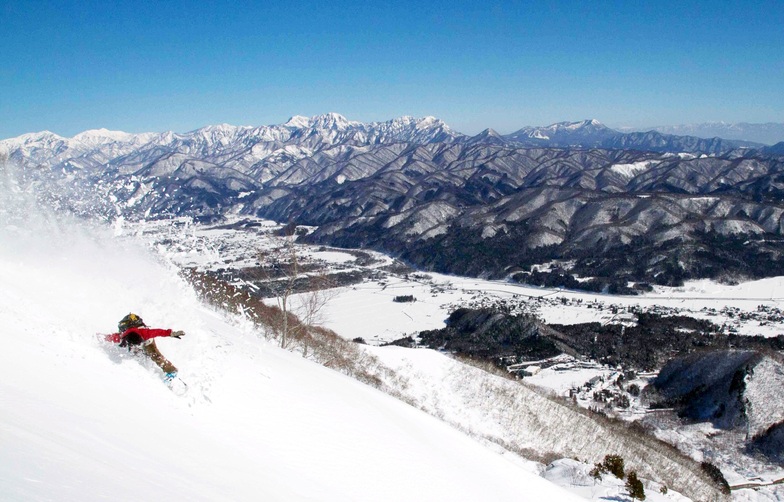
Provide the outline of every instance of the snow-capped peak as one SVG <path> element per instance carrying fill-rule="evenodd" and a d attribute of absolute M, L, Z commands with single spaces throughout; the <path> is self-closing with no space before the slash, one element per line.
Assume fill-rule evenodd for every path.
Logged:
<path fill-rule="evenodd" d="M 40 131 L 42 132 L 28 133 L 24 134 L 17 137 L 0 140 L 0 150 L 5 156 L 15 149 L 27 149 L 32 148 L 36 149 L 41 148 L 55 151 L 69 140 L 49 131 Z"/>
<path fill-rule="evenodd" d="M 398 117 L 385 122 L 377 122 L 374 124 L 391 124 L 393 125 L 398 124 L 402 125 L 415 123 L 418 121 L 415 117 L 408 115 L 404 115 L 399 117 Z"/>
<path fill-rule="evenodd" d="M 310 122 L 310 118 L 300 115 L 295 115 L 290 118 L 284 125 L 285 127 L 300 128 L 304 128 L 309 127 Z"/>
<path fill-rule="evenodd" d="M 75 135 L 71 138 L 72 142 L 87 146 L 95 146 L 108 143 L 117 142 L 130 142 L 135 136 L 134 134 L 118 131 L 109 130 L 104 128 L 96 129 L 87 130 Z"/>
<path fill-rule="evenodd" d="M 442 121 L 432 116 L 427 116 L 417 120 L 417 128 L 422 129 L 440 127 L 444 127 L 447 125 Z"/>
<path fill-rule="evenodd" d="M 451 142 L 463 137 L 463 135 L 452 130 L 441 120 L 432 116 L 419 118 L 407 115 L 383 122 L 374 122 L 366 125 L 370 137 L 377 141 L 410 141 L 420 143 L 427 143 L 436 141 L 443 142 Z"/>
<path fill-rule="evenodd" d="M 480 132 L 478 136 L 491 137 L 500 137 L 499 133 L 493 129 L 492 128 L 488 128 Z"/>
<path fill-rule="evenodd" d="M 43 131 L 30 133 L 26 133 L 14 138 L 10 138 L 3 141 L 9 144 L 20 146 L 26 144 L 38 142 L 49 142 L 54 140 L 59 141 L 63 141 L 66 139 L 48 130 Z"/>
<path fill-rule="evenodd" d="M 237 134 L 253 128 L 249 126 L 236 126 L 224 123 L 222 124 L 212 125 L 203 127 L 193 132 L 194 135 L 203 137 L 208 140 L 222 140 L 228 137 L 236 136 Z"/>
<path fill-rule="evenodd" d="M 617 133 L 604 125 L 596 119 L 588 119 L 584 120 L 560 122 L 541 127 L 526 127 L 506 137 L 519 142 L 533 141 L 540 145 L 546 143 L 555 146 L 597 144 L 601 141 Z"/>
<path fill-rule="evenodd" d="M 506 142 L 502 136 L 498 132 L 491 128 L 487 128 L 475 136 L 472 137 L 467 140 L 468 144 L 486 144 L 505 145 Z"/>
<path fill-rule="evenodd" d="M 280 126 L 270 126 L 273 127 L 281 127 L 300 129 L 314 129 L 325 130 L 344 131 L 350 128 L 361 127 L 363 124 L 359 122 L 351 121 L 339 113 L 332 112 L 310 117 L 299 115 L 292 116 L 289 120 Z"/>
<path fill-rule="evenodd" d="M 563 129 L 572 130 L 572 131 L 581 129 L 590 128 L 604 127 L 602 123 L 595 119 L 587 119 L 582 121 L 572 122 L 562 122 L 550 125 L 548 128 L 552 128 L 554 130 Z"/>
<path fill-rule="evenodd" d="M 211 132 L 232 133 L 240 129 L 246 128 L 250 126 L 237 126 L 226 123 L 222 123 L 220 124 L 210 125 L 200 128 L 195 131 L 199 132 L 206 131 Z"/>
<path fill-rule="evenodd" d="M 338 113 L 331 112 L 326 114 L 315 116 L 310 119 L 310 127 L 322 129 L 344 130 L 359 123 L 350 121 Z"/>
<path fill-rule="evenodd" d="M 609 129 L 596 119 L 587 119 L 576 122 L 567 121 L 555 123 L 544 127 L 527 127 L 522 130 L 538 133 L 531 136 L 532 137 L 546 136 L 549 134 L 541 134 L 545 131 L 548 133 L 590 133 L 607 130 Z"/>
<path fill-rule="evenodd" d="M 441 120 L 433 116 L 429 116 L 418 118 L 409 115 L 405 115 L 386 122 L 379 122 L 371 124 L 371 126 L 382 127 L 386 125 L 393 128 L 413 127 L 418 130 L 446 127 L 446 124 Z"/>

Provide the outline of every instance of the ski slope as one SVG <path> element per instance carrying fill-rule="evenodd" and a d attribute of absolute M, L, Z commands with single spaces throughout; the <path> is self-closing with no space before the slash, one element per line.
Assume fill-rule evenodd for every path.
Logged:
<path fill-rule="evenodd" d="M 0 194 L 0 416 L 0 499 L 9 501 L 178 500 L 286 500 L 431 500 L 572 500 L 575 496 L 522 467 L 520 460 L 485 447 L 434 418 L 373 389 L 271 345 L 243 321 L 203 307 L 172 266 L 160 261 L 129 239 L 116 240 L 108 228 L 42 212 L 26 196 L 6 183 Z M 110 332 L 128 311 L 137 312 L 150 326 L 183 329 L 187 334 L 182 340 L 162 339 L 157 346 L 177 366 L 188 387 L 184 395 L 176 395 L 162 382 L 158 368 L 129 357 L 99 341 L 95 333 Z"/>

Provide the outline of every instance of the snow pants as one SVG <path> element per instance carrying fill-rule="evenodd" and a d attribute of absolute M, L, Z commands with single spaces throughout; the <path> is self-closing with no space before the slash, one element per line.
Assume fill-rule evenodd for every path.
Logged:
<path fill-rule="evenodd" d="M 152 360 L 166 373 L 172 373 L 177 372 L 177 368 L 161 354 L 156 345 L 153 339 L 148 340 L 142 345 L 145 356 L 146 355 Z"/>

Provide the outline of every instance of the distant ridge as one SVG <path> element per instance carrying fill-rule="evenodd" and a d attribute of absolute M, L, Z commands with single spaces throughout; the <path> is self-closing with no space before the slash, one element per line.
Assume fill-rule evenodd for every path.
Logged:
<path fill-rule="evenodd" d="M 739 148 L 763 148 L 763 144 L 712 137 L 707 139 L 692 135 L 667 134 L 659 131 L 635 132 L 624 132 L 612 129 L 592 118 L 575 122 L 561 122 L 545 126 L 526 126 L 510 134 L 502 135 L 489 128 L 474 136 L 468 136 L 452 129 L 440 119 L 430 116 L 419 118 L 405 116 L 382 122 L 367 123 L 352 121 L 337 113 L 332 112 L 311 117 L 296 115 L 283 124 L 264 126 L 236 126 L 224 124 L 206 126 L 186 133 L 167 132 L 134 134 L 103 129 L 89 130 L 68 139 L 47 131 L 31 133 L 0 141 L 0 152 L 29 147 L 38 147 L 85 150 L 108 144 L 141 146 L 146 143 L 168 144 L 185 143 L 203 148 L 210 148 L 238 141 L 248 144 L 262 142 L 291 142 L 296 139 L 310 139 L 322 145 L 344 143 L 359 145 L 403 143 L 465 143 L 474 145 L 483 144 L 516 148 L 573 148 L 633 149 L 642 151 L 720 155 Z"/>
<path fill-rule="evenodd" d="M 751 123 L 705 122 L 707 123 L 684 124 L 668 126 L 662 126 L 643 128 L 618 128 L 622 132 L 640 132 L 655 131 L 665 134 L 694 136 L 702 138 L 719 138 L 746 141 L 769 145 L 784 141 L 784 123 Z"/>

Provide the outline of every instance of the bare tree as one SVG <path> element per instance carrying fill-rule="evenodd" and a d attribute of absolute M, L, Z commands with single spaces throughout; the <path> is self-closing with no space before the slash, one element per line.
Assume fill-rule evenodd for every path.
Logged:
<path fill-rule="evenodd" d="M 280 313 L 279 319 L 270 324 L 270 329 L 273 337 L 278 339 L 281 347 L 287 348 L 292 341 L 297 340 L 302 342 L 304 355 L 307 356 L 307 330 L 323 321 L 322 311 L 327 302 L 335 296 L 335 292 L 327 275 L 323 270 L 315 270 L 309 266 L 305 266 L 294 242 L 294 236 L 283 236 L 282 244 L 272 249 L 259 253 L 259 258 L 265 270 L 266 286 L 270 294 L 275 297 Z"/>

